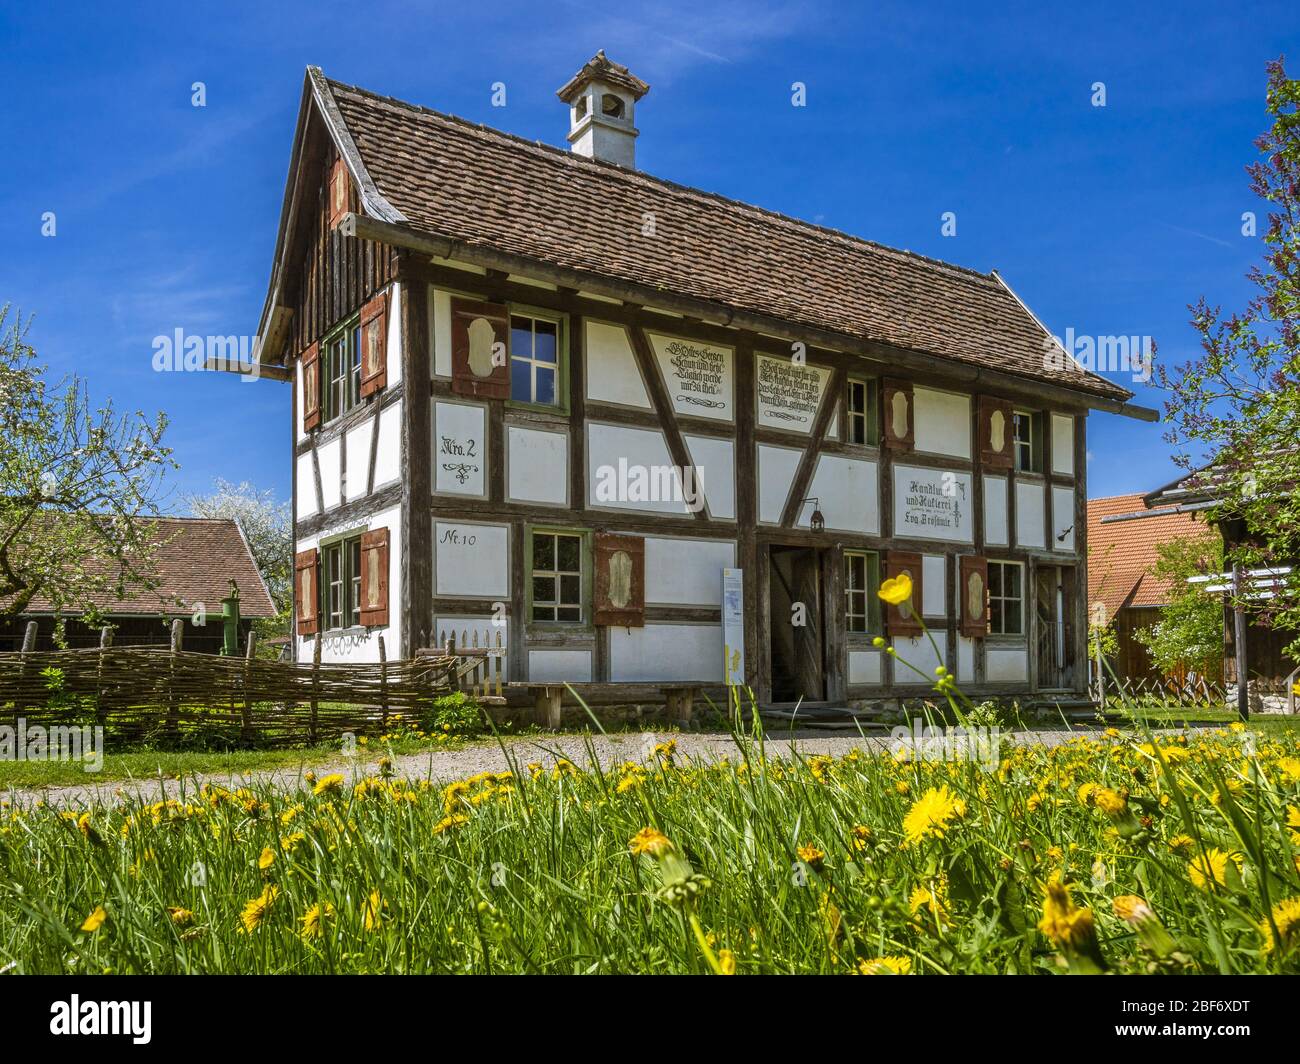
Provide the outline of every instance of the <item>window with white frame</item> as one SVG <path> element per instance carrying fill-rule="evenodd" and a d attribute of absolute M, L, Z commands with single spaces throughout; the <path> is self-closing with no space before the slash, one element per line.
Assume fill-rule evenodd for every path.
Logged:
<path fill-rule="evenodd" d="M 847 382 L 846 409 L 846 442 L 861 445 L 874 445 L 877 441 L 876 437 L 875 396 L 875 381 L 851 379 Z"/>
<path fill-rule="evenodd" d="M 853 633 L 866 633 L 880 630 L 878 589 L 879 585 L 879 556 L 873 552 L 846 551 L 844 555 L 845 569 L 844 575 L 846 620 L 846 631 Z"/>
<path fill-rule="evenodd" d="M 356 535 L 321 546 L 321 575 L 322 611 L 325 629 L 337 630 L 360 625 L 361 591 L 361 535 Z"/>
<path fill-rule="evenodd" d="M 329 337 L 325 343 L 326 394 L 325 399 L 325 420 L 338 417 L 360 403 L 361 366 L 361 345 L 360 326 L 358 321 L 352 321 Z"/>
<path fill-rule="evenodd" d="M 559 387 L 560 365 L 560 323 L 554 320 L 517 313 L 510 318 L 511 400 L 542 405 L 560 405 Z"/>
<path fill-rule="evenodd" d="M 1024 568 L 1023 563 L 989 560 L 988 565 L 989 605 L 989 633 L 999 635 L 1024 635 Z"/>
<path fill-rule="evenodd" d="M 1031 472 L 1042 472 L 1043 434 L 1043 419 L 1041 413 L 1022 411 L 1015 411 L 1013 415 L 1013 436 L 1015 464 L 1016 471 Z"/>

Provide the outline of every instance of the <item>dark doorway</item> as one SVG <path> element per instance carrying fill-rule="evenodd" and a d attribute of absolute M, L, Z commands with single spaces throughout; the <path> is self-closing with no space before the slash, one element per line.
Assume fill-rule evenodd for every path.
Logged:
<path fill-rule="evenodd" d="M 1052 565 L 1039 565 L 1035 574 L 1035 609 L 1037 621 L 1038 688 L 1046 690 L 1073 690 L 1075 672 L 1074 569 Z"/>
<path fill-rule="evenodd" d="M 771 688 L 773 702 L 822 702 L 826 696 L 824 657 L 824 621 L 822 607 L 822 584 L 820 551 L 811 548 L 778 546 L 769 547 Z"/>

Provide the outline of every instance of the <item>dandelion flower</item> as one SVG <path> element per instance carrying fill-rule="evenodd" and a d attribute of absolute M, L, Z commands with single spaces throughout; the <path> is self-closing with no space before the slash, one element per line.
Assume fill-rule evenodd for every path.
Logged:
<path fill-rule="evenodd" d="M 672 842 L 662 833 L 653 827 L 645 827 L 629 840 L 629 848 L 634 855 L 646 854 L 657 857 L 673 850 Z"/>
<path fill-rule="evenodd" d="M 335 916 L 335 908 L 329 901 L 311 905 L 301 919 L 302 928 L 300 933 L 302 938 L 311 939 L 320 937 L 326 922 Z"/>
<path fill-rule="evenodd" d="M 1189 835 L 1180 833 L 1173 836 L 1168 840 L 1168 845 L 1171 850 L 1179 854 L 1189 853 L 1195 848 L 1195 840 Z"/>
<path fill-rule="evenodd" d="M 1044 886 L 1043 915 L 1038 927 L 1055 946 L 1073 951 L 1087 948 L 1095 939 L 1095 930 L 1092 911 L 1087 908 L 1079 908 L 1074 905 L 1068 887 L 1055 876 Z"/>
<path fill-rule="evenodd" d="M 718 953 L 718 963 L 722 975 L 734 975 L 736 970 L 736 961 L 734 953 L 729 949 L 723 948 Z"/>
<path fill-rule="evenodd" d="M 259 870 L 265 871 L 274 863 L 276 856 L 275 852 L 268 846 L 263 849 L 258 860 L 258 866 Z"/>
<path fill-rule="evenodd" d="M 813 845 L 809 844 L 798 847 L 796 851 L 798 858 L 803 862 L 815 870 L 820 869 L 825 859 L 825 852 Z"/>
<path fill-rule="evenodd" d="M 1099 787 L 1092 794 L 1092 804 L 1108 816 L 1118 817 L 1127 809 L 1127 799 L 1123 793 L 1104 787 Z"/>
<path fill-rule="evenodd" d="M 337 793 L 341 791 L 344 781 L 344 776 L 338 772 L 321 778 L 314 784 L 313 793 L 318 796 Z"/>
<path fill-rule="evenodd" d="M 99 905 L 88 915 L 81 925 L 80 930 L 84 932 L 91 933 L 97 932 L 106 920 L 107 914 L 103 906 Z"/>
<path fill-rule="evenodd" d="M 1236 862 L 1240 871 L 1240 857 L 1235 854 L 1229 854 L 1217 848 L 1211 848 L 1189 862 L 1187 867 L 1190 880 L 1198 889 L 1206 889 L 1212 885 L 1226 886 L 1226 878 L 1229 860 Z"/>
<path fill-rule="evenodd" d="M 1276 925 L 1284 952 L 1300 942 L 1300 898 L 1291 898 L 1279 902 L 1272 910 L 1272 922 L 1267 919 L 1260 922 L 1259 927 L 1264 940 L 1263 952 L 1270 953 L 1276 948 L 1272 925 Z"/>
<path fill-rule="evenodd" d="M 166 908 L 168 915 L 173 924 L 180 926 L 190 923 L 193 919 L 193 911 L 179 906 Z"/>
<path fill-rule="evenodd" d="M 884 956 L 875 958 L 858 960 L 858 972 L 863 975 L 906 975 L 910 973 L 912 968 L 912 963 L 910 958 L 903 956 Z"/>
<path fill-rule="evenodd" d="M 368 896 L 363 903 L 362 907 L 364 927 L 366 931 L 372 931 L 379 927 L 382 920 L 385 904 L 378 890 L 374 890 Z"/>
<path fill-rule="evenodd" d="M 931 836 L 941 838 L 951 823 L 965 816 L 966 806 L 965 801 L 952 794 L 945 785 L 937 789 L 931 788 L 916 801 L 903 820 L 903 828 L 909 844 L 916 844 Z"/>
<path fill-rule="evenodd" d="M 273 885 L 267 885 L 259 896 L 248 901 L 241 912 L 240 919 L 244 933 L 251 933 L 261 926 L 271 910 L 279 893 L 278 888 Z"/>

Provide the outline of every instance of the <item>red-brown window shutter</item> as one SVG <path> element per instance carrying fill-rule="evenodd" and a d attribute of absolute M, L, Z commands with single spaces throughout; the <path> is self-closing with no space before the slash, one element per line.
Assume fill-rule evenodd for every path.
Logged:
<path fill-rule="evenodd" d="M 883 407 L 882 412 L 882 442 L 884 447 L 893 451 L 911 451 L 914 447 L 914 403 L 912 382 L 887 379 L 882 382 Z"/>
<path fill-rule="evenodd" d="M 645 571 L 644 538 L 597 532 L 594 538 L 595 575 L 594 606 L 593 612 L 595 625 L 623 627 L 643 627 L 645 622 Z"/>
<path fill-rule="evenodd" d="M 923 630 L 920 618 L 923 599 L 922 577 L 923 573 L 922 559 L 920 554 L 908 552 L 890 551 L 885 555 L 885 575 L 888 580 L 906 574 L 912 579 L 912 595 L 910 601 L 897 606 L 886 602 L 885 625 L 888 634 L 911 636 L 922 634 Z"/>
<path fill-rule="evenodd" d="M 1013 408 L 1009 401 L 982 395 L 978 400 L 979 423 L 979 445 L 982 463 L 985 468 L 998 469 L 1010 469 L 1013 463 Z"/>
<path fill-rule="evenodd" d="M 351 208 L 351 183 L 347 168 L 341 156 L 335 159 L 330 173 L 327 192 L 328 196 L 328 222 L 330 230 L 336 228 Z"/>
<path fill-rule="evenodd" d="M 360 621 L 363 626 L 387 626 L 389 621 L 389 529 L 385 527 L 363 533 L 361 539 Z"/>
<path fill-rule="evenodd" d="M 301 358 L 302 389 L 303 401 L 303 425 L 305 432 L 319 427 L 322 419 L 319 344 L 314 342 L 306 349 Z"/>
<path fill-rule="evenodd" d="M 451 299 L 452 374 L 452 390 L 455 394 L 488 399 L 510 399 L 509 316 L 506 305 L 460 299 Z"/>
<path fill-rule="evenodd" d="M 962 556 L 959 560 L 960 633 L 969 637 L 985 637 L 988 630 L 988 564 L 986 559 L 974 556 Z"/>
<path fill-rule="evenodd" d="M 381 292 L 368 301 L 362 308 L 360 316 L 361 368 L 360 396 L 364 398 L 383 389 L 387 382 L 387 348 L 388 292 Z"/>
<path fill-rule="evenodd" d="M 317 549 L 313 548 L 295 554 L 295 572 L 294 591 L 295 613 L 297 621 L 297 631 L 299 635 L 311 635 L 319 632 L 318 553 Z"/>

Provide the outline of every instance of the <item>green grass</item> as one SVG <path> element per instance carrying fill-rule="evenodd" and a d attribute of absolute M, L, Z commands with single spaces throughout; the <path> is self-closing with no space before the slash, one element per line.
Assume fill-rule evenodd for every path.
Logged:
<path fill-rule="evenodd" d="M 1300 969 L 1300 744 L 1294 735 L 1254 736 L 1223 729 L 1155 742 L 1138 733 L 1000 750 L 991 760 L 901 760 L 857 752 L 843 758 L 778 759 L 743 734 L 722 764 L 686 764 L 665 744 L 639 764 L 526 766 L 442 786 L 380 778 L 319 780 L 314 788 L 188 791 L 176 803 L 113 802 L 77 814 L 50 808 L 13 811 L 0 821 L 0 966 L 19 972 L 438 972 L 845 973 L 886 964 L 916 972 L 1294 972 Z"/>

